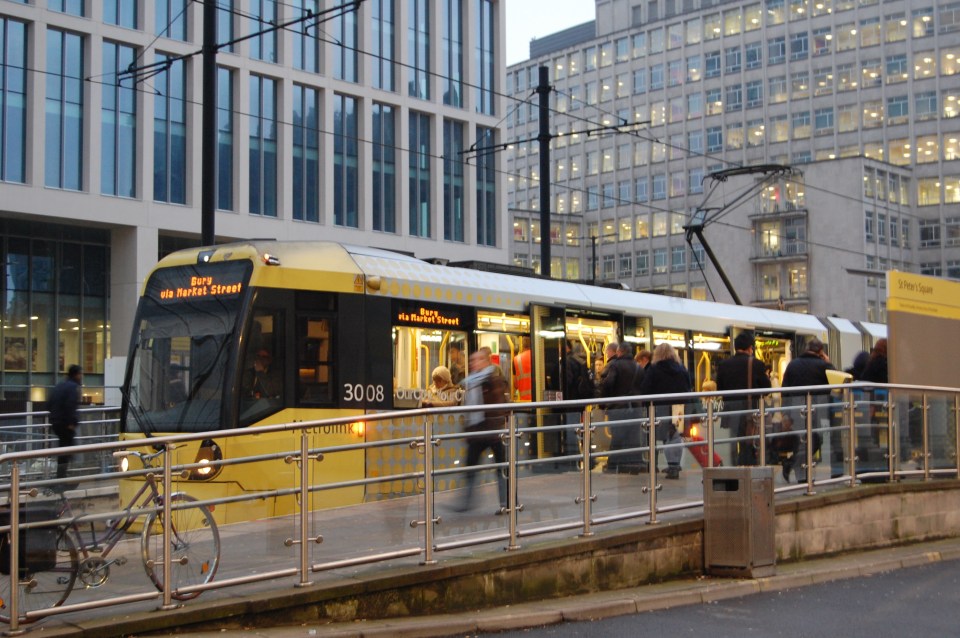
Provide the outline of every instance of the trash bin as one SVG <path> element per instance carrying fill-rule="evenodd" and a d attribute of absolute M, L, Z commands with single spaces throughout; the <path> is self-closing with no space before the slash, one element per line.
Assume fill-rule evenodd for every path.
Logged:
<path fill-rule="evenodd" d="M 704 469 L 704 566 L 706 573 L 712 575 L 756 578 L 774 575 L 776 554 L 775 537 L 775 516 L 772 467 L 719 467 Z"/>

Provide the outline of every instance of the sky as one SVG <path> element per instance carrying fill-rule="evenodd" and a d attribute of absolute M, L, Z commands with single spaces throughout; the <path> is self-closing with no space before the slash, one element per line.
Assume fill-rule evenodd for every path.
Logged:
<path fill-rule="evenodd" d="M 505 0 L 506 22 L 506 62 L 507 66 L 529 59 L 529 44 L 531 39 L 544 36 L 595 19 L 595 0 Z"/>

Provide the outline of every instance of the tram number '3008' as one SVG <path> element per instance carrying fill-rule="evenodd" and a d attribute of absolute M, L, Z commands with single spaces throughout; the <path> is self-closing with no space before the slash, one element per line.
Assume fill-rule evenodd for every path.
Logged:
<path fill-rule="evenodd" d="M 382 384 L 375 385 L 371 384 L 353 384 L 345 383 L 343 387 L 344 391 L 343 400 L 346 402 L 361 402 L 376 403 L 383 402 L 385 398 L 385 390 Z"/>

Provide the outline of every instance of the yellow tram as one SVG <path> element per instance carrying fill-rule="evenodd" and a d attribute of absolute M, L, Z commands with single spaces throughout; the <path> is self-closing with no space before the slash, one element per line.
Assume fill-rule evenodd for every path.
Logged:
<path fill-rule="evenodd" d="M 216 431 L 372 413 L 418 406 L 435 365 L 446 365 L 456 376 L 465 370 L 468 353 L 486 345 L 510 382 L 513 401 L 562 399 L 561 358 L 568 343 L 579 341 L 598 370 L 606 342 L 627 341 L 648 349 L 665 339 L 677 347 L 696 384 L 712 377 L 718 360 L 730 354 L 733 337 L 741 330 L 756 330 L 760 354 L 777 376 L 789 360 L 795 343 L 814 335 L 827 342 L 836 331 L 813 316 L 654 295 L 435 264 L 388 251 L 328 242 L 251 241 L 178 251 L 162 259 L 148 278 L 137 310 L 124 385 L 122 437 L 132 441 L 159 434 L 211 432 L 203 442 L 175 450 L 177 464 L 289 452 L 300 445 L 292 432 L 218 439 Z M 294 486 L 296 466 L 266 459 L 254 465 L 226 465 L 194 470 L 179 486 L 199 498 L 222 498 Z M 398 456 L 383 448 L 331 454 L 313 470 L 313 484 L 355 480 L 417 470 L 418 458 L 414 452 Z M 311 447 L 326 447 L 419 434 L 419 421 L 401 419 L 367 427 L 359 423 L 313 432 Z M 330 507 L 414 492 L 411 480 L 325 490 L 315 506 Z M 221 523 L 292 513 L 296 504 L 294 496 L 274 496 L 218 508 L 214 512 Z M 530 453 L 540 458 L 562 454 L 570 445 L 555 435 L 536 437 Z M 462 451 L 454 444 L 437 457 L 451 465 Z M 536 424 L 554 424 L 553 414 L 537 414 Z M 132 479 L 123 481 L 120 494 L 137 488 Z M 453 416 L 444 426 L 454 432 L 460 427 Z"/>

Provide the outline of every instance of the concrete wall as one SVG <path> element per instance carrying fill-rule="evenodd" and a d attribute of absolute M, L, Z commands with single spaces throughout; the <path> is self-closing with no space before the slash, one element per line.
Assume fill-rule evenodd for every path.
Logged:
<path fill-rule="evenodd" d="M 634 529 L 605 532 L 589 538 L 541 542 L 527 538 L 525 547 L 511 553 L 496 549 L 467 560 L 442 560 L 436 565 L 387 569 L 329 584 L 241 598 L 232 604 L 221 601 L 192 604 L 188 613 L 196 618 L 194 628 L 286 624 L 301 622 L 344 621 L 447 613 L 624 588 L 703 572 L 703 519 L 698 515 L 685 520 L 652 526 L 638 524 Z M 778 561 L 789 561 L 914 542 L 960 536 L 960 481 L 862 486 L 853 490 L 802 497 L 776 505 L 776 536 Z M 178 627 L 185 629 L 182 615 Z"/>

